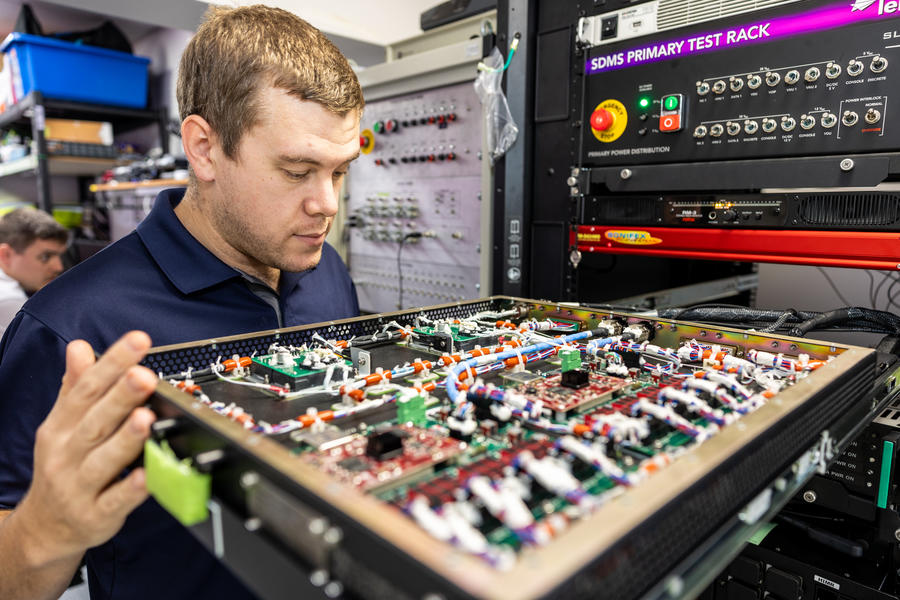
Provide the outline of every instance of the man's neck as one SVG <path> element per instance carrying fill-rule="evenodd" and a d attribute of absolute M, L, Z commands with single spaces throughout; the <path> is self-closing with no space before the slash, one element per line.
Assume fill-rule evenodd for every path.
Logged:
<path fill-rule="evenodd" d="M 280 278 L 280 270 L 265 265 L 248 257 L 229 244 L 222 236 L 208 217 L 208 212 L 204 208 L 200 193 L 195 185 L 190 185 L 187 190 L 183 199 L 174 209 L 177 217 L 192 236 L 225 264 L 257 278 L 277 291 Z"/>

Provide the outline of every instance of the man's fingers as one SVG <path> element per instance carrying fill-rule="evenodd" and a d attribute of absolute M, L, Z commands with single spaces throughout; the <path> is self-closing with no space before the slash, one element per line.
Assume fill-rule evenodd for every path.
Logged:
<path fill-rule="evenodd" d="M 82 373 L 75 384 L 67 393 L 73 397 L 69 403 L 83 412 L 105 394 L 130 367 L 137 364 L 145 355 L 150 346 L 150 338 L 144 332 L 132 331 L 125 335 L 112 345 L 90 369 Z"/>
<path fill-rule="evenodd" d="M 89 344 L 83 340 L 75 340 L 68 344 L 66 350 L 66 370 L 64 374 L 60 391 L 60 395 L 64 395 L 73 387 L 85 370 L 95 363 L 95 359 L 94 352 Z"/>
<path fill-rule="evenodd" d="M 102 490 L 122 472 L 140 453 L 145 440 L 149 437 L 150 426 L 155 419 L 153 412 L 148 409 L 142 407 L 133 410 L 123 424 L 105 441 L 90 452 L 85 458 L 79 468 L 85 484 L 93 489 Z"/>
<path fill-rule="evenodd" d="M 139 366 L 132 366 L 101 399 L 88 408 L 80 421 L 70 444 L 73 449 L 83 448 L 88 449 L 101 443 L 109 437 L 134 408 L 143 404 L 155 388 L 158 379 L 149 369 Z"/>
<path fill-rule="evenodd" d="M 131 472 L 128 476 L 112 485 L 100 494 L 97 500 L 97 505 L 107 518 L 103 522 L 113 525 L 112 530 L 97 536 L 104 540 L 117 532 L 121 527 L 128 514 L 145 501 L 148 496 L 145 483 L 145 474 L 143 468 L 138 468 Z"/>

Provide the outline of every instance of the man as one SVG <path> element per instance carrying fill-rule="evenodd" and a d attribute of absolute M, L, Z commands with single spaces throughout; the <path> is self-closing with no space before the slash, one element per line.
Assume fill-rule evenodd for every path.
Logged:
<path fill-rule="evenodd" d="M 28 208 L 18 208 L 0 218 L 0 336 L 29 296 L 51 281 L 63 271 L 61 256 L 66 249 L 69 238 L 68 231 L 46 213 Z"/>
<path fill-rule="evenodd" d="M 120 482 L 94 455 L 109 444 L 116 448 L 107 458 L 120 472 L 137 454 L 125 440 L 146 436 L 147 418 L 126 410 L 67 412 L 66 417 L 77 420 L 75 449 L 84 457 L 80 467 L 63 469 L 70 456 L 50 456 L 52 429 L 41 428 L 35 449 L 35 431 L 53 406 L 63 368 L 66 343 L 80 337 L 101 351 L 129 329 L 143 329 L 160 345 L 349 317 L 359 313 L 355 290 L 343 263 L 324 239 L 338 208 L 337 196 L 347 168 L 359 153 L 359 119 L 364 100 L 357 80 L 343 55 L 319 32 L 290 12 L 259 6 L 231 9 L 213 8 L 182 56 L 177 93 L 182 120 L 182 140 L 193 173 L 187 191 L 164 191 L 136 231 L 64 275 L 26 303 L 0 343 L 0 509 L 20 507 L 8 517 L 15 531 L 31 531 L 39 549 L 11 560 L 0 527 L 0 563 L 27 565 L 18 582 L 40 577 L 43 587 L 6 585 L 13 590 L 0 596 L 51 597 L 76 567 L 73 557 L 84 550 L 92 598 L 244 598 L 251 594 L 182 527 L 151 499 L 130 512 L 119 532 L 104 544 L 105 535 L 86 536 L 83 531 L 115 532 L 116 519 L 135 502 L 135 494 L 110 494 Z M 85 503 L 83 519 L 77 510 L 61 511 L 58 499 L 70 497 Z M 74 476 L 58 481 L 47 474 L 75 470 Z M 120 364 L 145 349 L 138 340 Z M 124 479 L 141 488 L 140 469 Z M 100 491 L 86 494 L 79 487 Z"/>

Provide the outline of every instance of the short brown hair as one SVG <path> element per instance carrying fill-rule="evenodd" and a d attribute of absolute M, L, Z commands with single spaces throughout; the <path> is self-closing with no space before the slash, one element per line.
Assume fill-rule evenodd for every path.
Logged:
<path fill-rule="evenodd" d="M 69 231 L 57 222 L 47 213 L 39 210 L 28 208 L 18 208 L 4 215 L 0 220 L 0 243 L 7 243 L 16 252 L 21 254 L 33 243 L 37 240 L 54 240 L 66 245 L 69 240 Z"/>
<path fill-rule="evenodd" d="M 270 84 L 302 99 L 314 101 L 341 116 L 354 109 L 362 110 L 364 102 L 358 79 L 344 56 L 321 32 L 299 17 L 285 10 L 259 5 L 237 8 L 210 7 L 203 22 L 182 55 L 177 82 L 177 99 L 182 121 L 192 113 L 203 117 L 218 134 L 226 157 L 233 158 L 243 133 L 253 127 L 258 119 L 258 92 L 265 85 Z"/>

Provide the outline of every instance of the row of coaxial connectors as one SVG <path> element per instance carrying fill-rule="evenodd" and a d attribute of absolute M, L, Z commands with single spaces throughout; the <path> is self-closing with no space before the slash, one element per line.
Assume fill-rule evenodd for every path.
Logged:
<path fill-rule="evenodd" d="M 824 112 L 819 115 L 805 114 L 801 115 L 799 121 L 792 116 L 781 116 L 780 119 L 766 117 L 759 121 L 752 119 L 729 121 L 710 125 L 704 124 L 698 125 L 694 130 L 694 137 L 700 139 L 710 136 L 716 138 L 726 135 L 734 137 L 742 133 L 748 135 L 754 135 L 761 131 L 768 134 L 774 133 L 779 128 L 785 132 L 791 132 L 799 125 L 802 130 L 812 130 L 818 123 L 827 130 L 837 126 L 838 118 L 834 113 Z M 845 110 L 840 120 L 846 127 L 851 127 L 859 121 L 859 114 L 851 110 Z M 874 108 L 869 108 L 863 117 L 866 124 L 873 125 L 881 121 L 881 112 Z"/>
<path fill-rule="evenodd" d="M 819 66 L 810 66 L 802 75 L 799 69 L 790 69 L 782 75 L 779 71 L 774 70 L 763 73 L 754 73 L 744 77 L 739 75 L 729 77 L 727 83 L 724 78 L 711 83 L 707 81 L 698 81 L 696 85 L 698 95 L 705 96 L 711 92 L 715 94 L 722 94 L 730 89 L 734 93 L 740 92 L 746 85 L 749 89 L 754 90 L 762 86 L 763 82 L 770 87 L 774 87 L 783 81 L 787 86 L 793 86 L 800 82 L 801 78 L 808 83 L 814 83 L 822 77 L 823 71 Z M 874 73 L 881 73 L 888 67 L 887 59 L 879 55 L 874 55 L 869 65 L 869 69 Z M 824 76 L 831 80 L 837 79 L 842 73 L 842 66 L 835 62 L 828 62 L 824 68 Z M 847 74 L 852 77 L 860 75 L 866 67 L 861 60 L 851 59 L 847 67 Z"/>

